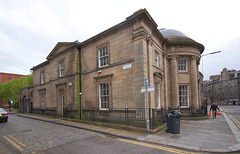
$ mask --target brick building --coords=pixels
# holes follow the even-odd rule
[[[215,75],[210,76],[210,80],[204,82],[203,89],[203,93],[205,100],[203,101],[208,103],[215,102],[218,104],[230,104],[235,105],[239,103],[240,93],[240,69],[239,71],[233,70],[228,70],[225,68],[222,69],[221,74]]]
[[[20,78],[20,77],[24,77],[25,75],[14,74],[10,73],[6,73],[0,72],[0,83],[6,83],[13,79]],[[0,99],[0,108],[9,108],[9,103],[6,101],[2,101],[4,100]]]
[[[42,113],[47,109],[56,111],[57,116],[64,116],[65,107],[71,109],[73,112],[77,110],[81,100],[83,109],[93,108],[100,111],[102,110],[132,108],[145,108],[145,94],[141,92],[141,88],[145,86],[145,79],[148,78],[150,86],[156,91],[149,93],[149,107],[156,109],[171,107],[180,109],[187,114],[191,115],[198,112],[200,103],[199,73],[198,68],[201,55],[204,49],[203,45],[196,42],[179,31],[170,29],[160,29],[147,11],[143,9],[126,18],[126,20],[82,42],[59,42],[53,49],[47,57],[46,61],[32,68],[33,72],[33,87],[28,89],[23,89],[20,96],[22,101],[19,106],[20,111],[25,112],[30,112],[32,107],[34,109],[40,109]],[[78,97],[81,92],[82,99]]]

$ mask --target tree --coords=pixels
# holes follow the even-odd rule
[[[5,101],[10,101],[10,98],[13,98],[14,100],[13,108],[14,107],[16,107],[17,109],[19,102],[19,93],[21,88],[23,88],[33,86],[33,75],[31,74],[26,77],[17,78],[9,81],[10,82],[5,83],[1,83],[0,86],[0,98]]]

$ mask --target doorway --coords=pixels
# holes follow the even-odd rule
[[[27,97],[25,95],[23,98],[23,113],[27,113]]]

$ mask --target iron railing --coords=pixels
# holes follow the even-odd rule
[[[146,109],[144,108],[125,108],[105,109],[101,109],[94,107],[90,107],[86,108],[86,106],[83,110],[84,115],[86,120],[93,121],[103,122],[108,123],[119,124],[129,126],[133,126],[137,127],[146,128]],[[187,109],[182,109],[178,108],[159,108],[155,109],[153,108],[149,108],[149,117],[150,129],[154,129],[166,122],[166,114],[170,112],[168,111],[175,110],[182,110],[183,112],[187,112],[191,114],[191,109],[185,110]],[[38,114],[42,114],[52,116],[57,116],[57,109],[56,107],[48,108],[50,107],[42,109],[40,108],[34,108],[32,109],[32,113]],[[69,108],[64,108],[63,111],[63,115],[61,115],[61,116],[69,118],[76,118],[79,113],[79,111],[75,109]],[[206,106],[200,106],[199,111],[199,113],[203,115],[207,115],[207,113]]]

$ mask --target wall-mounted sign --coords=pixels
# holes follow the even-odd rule
[[[131,64],[127,64],[123,66],[123,69],[127,69],[131,68]]]

